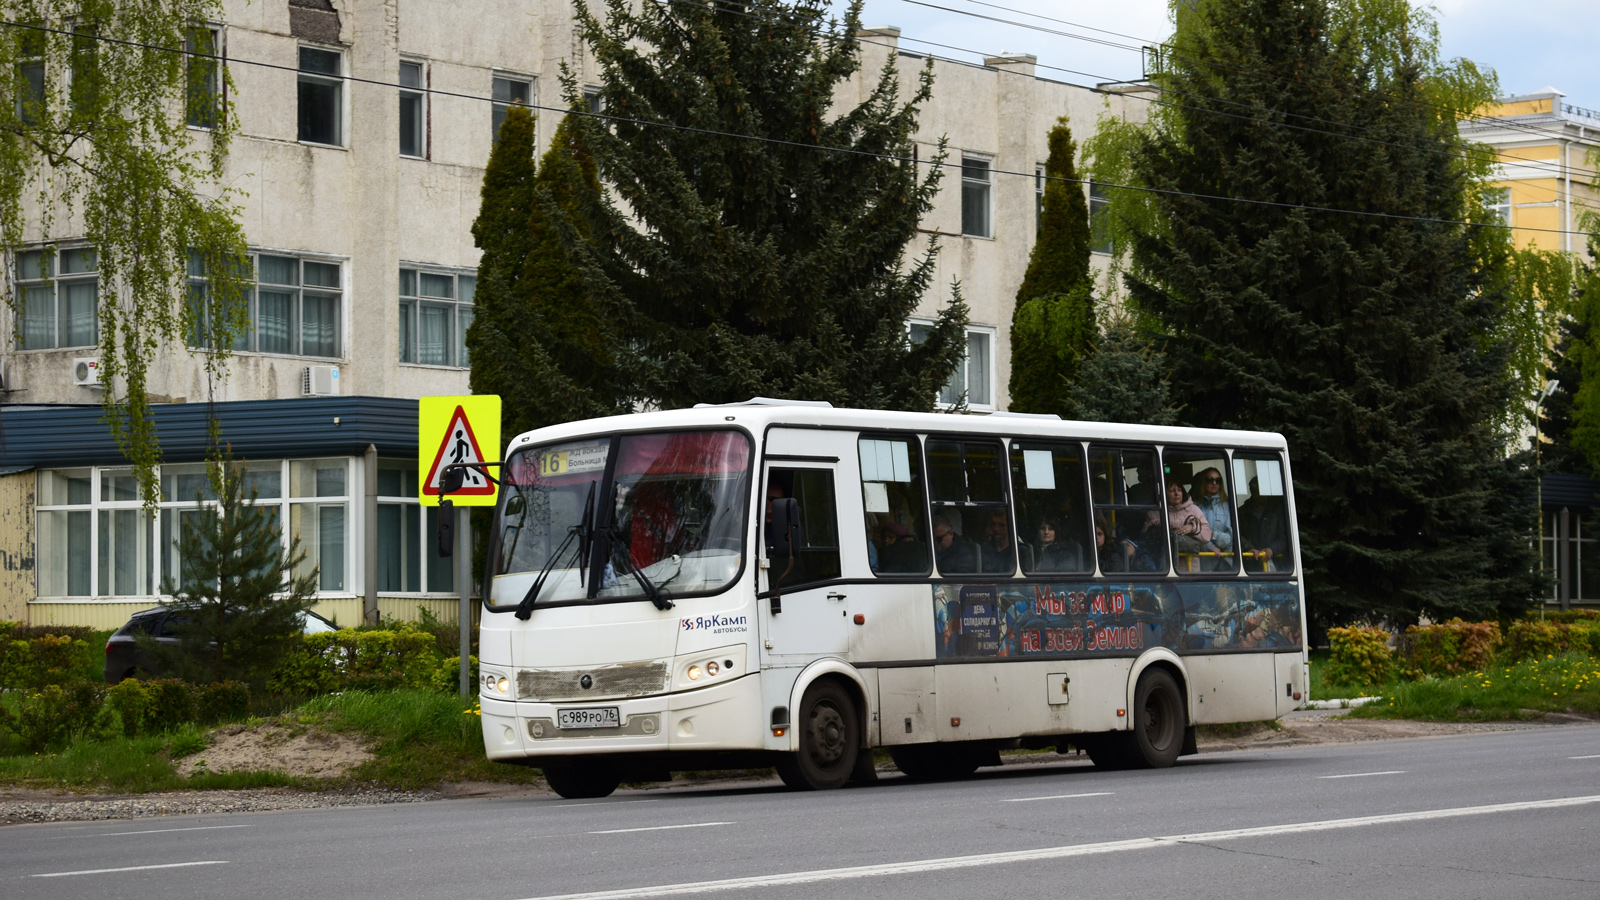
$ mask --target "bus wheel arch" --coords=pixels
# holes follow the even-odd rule
[[[822,679],[831,679],[839,682],[854,704],[860,737],[860,745],[864,750],[877,743],[870,738],[869,724],[871,720],[869,695],[865,680],[857,669],[841,660],[831,658],[816,661],[802,670],[791,689],[789,706],[791,723],[798,725],[798,711],[808,688]],[[790,749],[798,749],[799,736],[797,730],[791,729]]]
[[[846,678],[828,675],[811,680],[802,692],[800,701],[792,707],[791,730],[796,747],[794,751],[780,755],[776,764],[779,775],[788,787],[798,790],[823,790],[841,787],[851,779],[865,741],[858,693]]]
[[[1195,699],[1192,683],[1180,657],[1167,648],[1153,648],[1136,659],[1130,671],[1126,687],[1126,708],[1128,712],[1127,725],[1131,730],[1133,723],[1133,713],[1139,681],[1143,674],[1153,667],[1160,667],[1166,670],[1176,683],[1182,703],[1185,727],[1192,724]]]

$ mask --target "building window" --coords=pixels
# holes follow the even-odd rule
[[[257,252],[251,256],[256,278],[249,296],[249,329],[236,340],[233,350],[327,358],[341,358],[343,297],[340,263]],[[189,274],[189,301],[195,305],[195,330],[191,333],[190,346],[198,348],[206,347],[204,318],[212,313],[207,278],[198,256],[191,252]]]
[[[43,121],[46,103],[45,66],[45,32],[21,28],[17,38],[17,78],[18,92],[15,100],[17,117],[23,126],[37,126]]]
[[[400,155],[421,158],[426,157],[426,134],[424,80],[423,63],[402,61],[399,66]]]
[[[604,100],[599,86],[586,86],[583,90],[584,105],[587,111],[593,114],[602,114],[604,110]]]
[[[1109,227],[1109,213],[1110,199],[1106,190],[1102,185],[1091,182],[1089,186],[1089,208],[1091,239],[1091,251],[1095,253],[1110,254],[1113,248]]]
[[[387,593],[455,593],[455,571],[450,558],[438,556],[436,535],[438,523],[436,507],[422,507],[418,501],[416,460],[378,460],[377,486],[377,591]]]
[[[1036,235],[1042,228],[1042,217],[1044,206],[1045,191],[1047,183],[1044,165],[1036,165]]]
[[[220,29],[208,26],[190,28],[185,38],[186,64],[186,124],[192,127],[209,129],[215,127],[220,120],[222,105],[221,48]]]
[[[493,78],[492,89],[492,129],[493,141],[497,144],[500,130],[512,104],[531,106],[533,93],[533,83],[531,79],[498,75]]]
[[[48,597],[89,596],[91,592],[92,570],[95,555],[92,551],[93,529],[93,472],[89,469],[40,471],[37,482],[36,558],[38,595]]]
[[[995,330],[987,326],[968,326],[966,354],[949,381],[939,392],[937,404],[942,407],[954,407],[964,400],[969,408],[986,410],[994,408],[993,384],[994,378],[992,352]],[[913,345],[919,345],[927,340],[933,324],[924,322],[911,322],[908,327],[909,339]]]
[[[20,349],[27,350],[81,347],[94,347],[98,342],[98,298],[97,259],[93,248],[77,247],[57,251],[45,249],[24,252],[17,255],[18,295],[21,310]]]
[[[1490,188],[1485,190],[1485,203],[1491,213],[1498,219],[1501,224],[1508,226],[1512,224],[1512,211],[1511,192],[1509,188]]]
[[[465,344],[465,333],[474,317],[475,274],[405,267],[400,270],[400,362],[425,365],[466,367],[470,364]]]
[[[298,99],[298,141],[336,146],[342,146],[342,57],[339,52],[309,47],[299,47]]]
[[[992,237],[991,213],[992,179],[991,159],[962,155],[962,234],[966,236],[983,237]]]
[[[77,22],[72,27],[72,58],[69,73],[69,95],[71,112],[74,119],[82,121],[92,121],[99,105],[98,30],[92,22]]]

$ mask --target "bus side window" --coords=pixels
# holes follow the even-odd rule
[[[1028,550],[1021,554],[1024,574],[1080,573],[1093,572],[1092,540],[1089,530],[1090,518],[1085,494],[1082,450],[1079,444],[1052,444],[1012,441],[1010,456],[1020,541]]]
[[[796,533],[794,568],[783,582],[785,587],[837,578],[841,573],[837,505],[834,492],[833,472],[821,469],[775,469],[769,471],[768,497],[792,497],[798,505],[800,523]]]
[[[1140,572],[1165,574],[1168,570],[1164,505],[1155,453],[1152,449],[1132,449],[1091,445],[1089,459],[1090,487],[1095,517],[1097,554],[1102,572]]]
[[[1254,575],[1292,573],[1295,568],[1287,502],[1288,487],[1280,455],[1275,453],[1255,451],[1237,451],[1233,457],[1234,486],[1238,503],[1238,542],[1246,572]]]
[[[1228,477],[1228,459],[1222,450],[1185,449],[1167,449],[1163,454],[1164,472],[1166,481],[1169,525],[1171,529],[1176,570],[1180,573],[1237,573],[1237,529]]]
[[[915,437],[895,436],[863,436],[858,444],[869,561],[874,573],[889,575],[923,575],[929,572],[929,546],[926,536],[919,453]]]
[[[933,528],[932,541],[936,563],[941,574],[961,574],[1012,575],[1019,555],[1031,566],[1031,550],[1017,545],[1006,495],[1003,455],[999,443],[987,441],[928,440],[927,447]]]

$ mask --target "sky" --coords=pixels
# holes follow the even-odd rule
[[[983,55],[1030,53],[1038,57],[1038,76],[1081,84],[1139,79],[1142,74],[1140,45],[1159,43],[1170,35],[1166,0],[866,0],[863,18],[867,26],[893,25],[902,28],[901,49],[975,61]],[[1591,109],[1600,108],[1600,0],[1436,0],[1430,4],[1439,23],[1444,58],[1464,57],[1498,72],[1502,95],[1527,94],[1552,86],[1566,93],[1566,102]],[[984,20],[955,10],[990,17]],[[939,48],[919,41],[948,45]]]

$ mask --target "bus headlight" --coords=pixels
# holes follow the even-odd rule
[[[697,665],[690,665],[687,670],[686,674],[688,679],[691,681],[697,681],[701,676],[701,668]]]
[[[508,676],[498,672],[482,671],[480,675],[481,690],[485,695],[503,697],[509,697],[511,693],[511,685]]]
[[[674,686],[678,689],[697,687],[730,679],[742,673],[743,664],[746,657],[746,648],[743,644],[679,656],[674,661]]]

